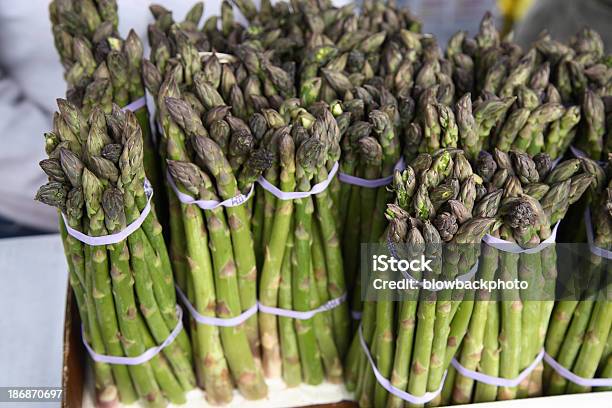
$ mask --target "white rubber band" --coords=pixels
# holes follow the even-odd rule
[[[146,97],[144,96],[130,103],[121,109],[125,110],[123,111],[128,111],[135,112],[145,107],[146,105]]]
[[[196,205],[203,210],[212,210],[219,207],[235,207],[243,204],[250,199],[254,191],[254,187],[252,184],[250,191],[246,196],[241,194],[223,201],[211,200],[196,200],[191,196],[180,191],[177,187],[170,173],[166,171],[167,181],[181,203],[189,205]]]
[[[586,227],[586,231],[589,248],[592,254],[599,257],[607,259],[612,259],[612,251],[607,250],[599,247],[594,244],[594,233],[592,227],[592,221],[591,217],[590,208],[586,208],[584,215],[584,220]]]
[[[345,184],[349,184],[363,187],[368,188],[376,188],[388,185],[392,183],[394,175],[393,174],[382,178],[374,179],[366,179],[358,177],[341,172],[338,172],[338,179]],[[394,165],[394,171],[403,171],[406,167],[405,162],[402,156],[399,161]]]
[[[202,57],[216,55],[216,56],[221,64],[233,63],[238,61],[238,59],[233,55],[224,53],[216,52],[212,52],[202,51],[198,54]]]
[[[272,184],[262,176],[256,181],[266,190],[281,200],[291,200],[304,198],[321,193],[329,186],[339,168],[338,161],[333,166],[328,175],[327,179],[313,186],[310,191],[303,192],[301,191],[286,192],[281,190]]]
[[[572,145],[569,146],[571,147],[569,147],[572,154],[577,158],[584,158],[588,156],[581,150],[577,148]]]
[[[68,234],[85,244],[91,246],[98,246],[115,244],[124,240],[141,226],[146,218],[149,214],[151,209],[151,201],[153,194],[153,190],[149,181],[145,179],[144,184],[144,188],[147,199],[147,204],[140,214],[138,218],[121,231],[113,234],[101,236],[89,236],[69,226],[65,215],[62,212],[62,217]]]
[[[558,221],[555,225],[549,237],[537,246],[532,248],[523,248],[519,245],[515,243],[498,238],[488,234],[483,237],[483,241],[489,246],[504,252],[519,254],[523,253],[530,254],[539,253],[556,242],[556,235],[560,222]]]
[[[491,376],[475,371],[468,369],[463,366],[454,358],[451,361],[452,366],[456,369],[458,373],[465,377],[470,378],[482,383],[502,387],[517,387],[524,379],[528,377],[531,373],[543,359],[545,354],[544,349],[542,349],[530,365],[523,370],[517,377],[510,379],[499,377]]]
[[[560,364],[553,358],[548,354],[544,352],[544,361],[554,369],[558,374],[571,382],[579,385],[585,387],[612,387],[612,378],[587,378],[581,377],[573,373],[569,370]]]
[[[229,318],[221,318],[201,315],[190,302],[187,297],[177,284],[175,286],[176,290],[182,302],[196,322],[210,326],[227,327],[233,327],[241,325],[243,323],[256,313],[258,309],[257,304],[254,304],[253,306],[237,316]]]
[[[182,309],[177,304],[176,308],[177,316],[177,324],[169,335],[161,345],[147,349],[145,352],[138,356],[131,357],[103,355],[95,352],[88,343],[85,337],[83,324],[81,326],[82,342],[93,360],[97,362],[118,365],[140,365],[152,359],[175,340],[183,328],[182,319]]]
[[[582,150],[570,145],[570,150],[574,157],[579,158],[589,158],[587,154],[583,151]],[[599,160],[595,160],[599,165],[603,166],[607,162]]]
[[[268,306],[258,303],[259,310],[263,313],[302,320],[306,320],[310,319],[319,313],[331,310],[339,306],[347,300],[347,293],[345,293],[337,298],[331,300],[315,309],[307,311],[298,311]]]
[[[358,329],[359,339],[363,350],[369,362],[378,383],[390,393],[402,399],[403,400],[413,404],[425,404],[435,399],[442,391],[448,371],[445,371],[439,387],[436,391],[428,392],[421,396],[415,396],[403,390],[401,390],[393,386],[390,381],[381,374],[377,368],[374,362],[367,345],[363,336],[361,323]]]
[[[361,311],[357,311],[353,310],[352,312],[351,310],[351,316],[353,320],[361,320],[362,314],[362,312]]]

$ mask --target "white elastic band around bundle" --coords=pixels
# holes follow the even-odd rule
[[[530,365],[523,370],[517,377],[510,379],[492,376],[468,369],[463,366],[454,358],[451,361],[451,363],[458,373],[465,377],[470,378],[482,383],[502,387],[517,387],[523,380],[527,378],[543,359],[545,354],[544,348],[542,349]]]
[[[246,195],[241,194],[223,201],[211,200],[196,200],[191,196],[180,191],[177,187],[170,173],[167,171],[167,179],[172,189],[181,203],[189,205],[195,205],[204,210],[212,210],[219,207],[235,207],[244,204],[252,195],[254,191],[254,186],[252,185],[248,194]]]
[[[153,358],[161,352],[165,348],[172,343],[179,334],[183,328],[182,319],[182,309],[177,304],[176,308],[177,318],[177,324],[170,334],[161,345],[147,349],[145,352],[138,356],[131,357],[103,355],[95,352],[88,343],[85,337],[83,324],[81,325],[82,341],[92,359],[97,362],[118,365],[139,365],[145,363]]]
[[[128,111],[135,112],[145,107],[146,105],[146,97],[144,96],[130,103],[121,109],[125,110],[123,111]]]
[[[588,158],[588,155],[583,151],[582,150],[570,145],[570,150],[574,157],[579,158]],[[604,165],[605,163],[604,161],[596,160],[597,163],[601,165]]]
[[[351,310],[351,316],[353,320],[361,320],[362,314],[362,312],[361,311],[357,311],[353,310],[352,312]]]
[[[190,302],[187,297],[178,285],[174,285],[182,302],[188,310],[193,318],[200,324],[222,327],[233,327],[238,326],[243,323],[256,313],[258,308],[256,304],[239,315],[231,318],[221,318],[201,315]]]
[[[203,52],[199,52],[200,57],[205,57],[215,55],[218,59],[221,64],[233,63],[238,61],[238,60],[234,55],[223,53],[217,52],[213,52],[201,51]]]
[[[575,157],[578,158],[583,158],[588,156],[581,150],[577,148],[572,145],[570,145],[570,150]]]
[[[348,184],[369,188],[375,188],[385,186],[390,184],[393,180],[394,174],[382,178],[374,179],[366,179],[358,177],[341,172],[339,172],[338,177],[341,182]],[[394,165],[394,171],[403,171],[406,167],[405,162],[403,157]]]
[[[403,400],[413,404],[425,404],[435,399],[442,391],[447,375],[447,371],[445,371],[438,389],[431,392],[427,392],[421,396],[416,396],[393,386],[390,381],[381,374],[378,370],[363,336],[361,324],[359,325],[358,332],[361,346],[370,364],[376,379],[380,385],[390,393],[402,399]]]
[[[590,251],[594,255],[603,258],[608,259],[612,259],[612,251],[607,250],[599,247],[594,244],[594,233],[592,227],[592,222],[590,210],[591,209],[587,208],[584,213],[584,217],[586,228],[587,239]]]
[[[259,177],[258,182],[264,189],[268,191],[281,200],[290,200],[306,198],[307,197],[318,194],[326,190],[333,179],[339,167],[338,161],[333,166],[328,175],[327,179],[314,185],[310,191],[301,192],[303,191],[286,192],[281,190],[272,184],[262,176]]]
[[[68,234],[72,236],[81,242],[90,246],[98,246],[115,244],[124,240],[141,226],[146,218],[149,214],[151,209],[151,201],[153,194],[153,190],[149,181],[145,179],[144,184],[144,188],[147,199],[147,204],[140,214],[138,218],[131,223],[124,229],[117,233],[101,236],[89,236],[69,226],[65,215],[62,212],[62,217],[67,230]]]
[[[530,254],[538,253],[556,242],[556,236],[559,225],[560,222],[557,222],[548,238],[535,247],[531,248],[523,248],[519,245],[515,243],[498,238],[488,234],[483,237],[483,241],[489,246],[504,252],[519,254],[523,253]]]
[[[557,362],[553,357],[546,353],[544,353],[544,361],[552,367],[559,375],[575,384],[585,387],[612,387],[612,378],[585,378],[577,375],[573,373],[569,370]]]
[[[344,294],[337,298],[331,300],[315,309],[307,311],[298,311],[268,306],[258,303],[259,309],[262,313],[301,320],[306,320],[310,319],[319,313],[331,310],[337,307],[346,301],[347,295],[345,292]]]

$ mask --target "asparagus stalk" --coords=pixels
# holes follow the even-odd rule
[[[287,317],[279,316],[280,346],[283,351],[282,356],[282,376],[285,383],[288,387],[294,387],[299,385],[302,381],[301,367],[296,334],[294,326],[293,319]],[[291,279],[292,275],[292,262],[294,242],[293,234],[289,234],[283,257],[281,276],[281,280],[279,286],[279,307],[285,309],[289,309],[293,308]]]
[[[260,281],[259,301],[268,306],[276,306],[284,249],[290,229],[294,203],[290,200],[281,200],[277,207],[270,241],[266,244],[265,257]],[[281,353],[278,339],[276,318],[272,315],[259,314],[260,334],[262,343],[264,371],[267,377],[277,377],[281,375]],[[283,152],[288,155],[283,157],[285,161],[281,161],[281,174],[285,176],[281,178],[280,189],[284,191],[292,191],[295,187],[294,165],[289,158],[289,152]],[[304,152],[304,155],[311,154],[313,152]]]
[[[312,217],[314,206],[311,197],[296,200],[295,209],[295,229],[294,233],[295,251],[295,264],[293,268],[292,288],[293,292],[293,301],[295,309],[299,311],[306,311],[310,309],[309,295],[312,282],[310,281],[311,255],[310,243],[312,238]],[[323,368],[316,339],[312,320],[295,320],[295,326],[302,365],[303,378],[306,383],[315,385],[321,383],[323,379]],[[313,137],[302,142],[297,151],[296,166],[297,189],[301,191],[310,191],[310,180],[322,155],[320,144]]]

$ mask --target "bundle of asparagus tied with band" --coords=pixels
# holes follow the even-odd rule
[[[404,406],[401,396],[390,395],[376,379],[360,343],[360,335],[367,345],[379,372],[398,390],[407,392],[418,399],[428,391],[435,392],[441,387],[445,372],[461,343],[466,331],[474,302],[461,291],[446,290],[438,293],[427,290],[407,292],[403,301],[396,303],[383,298],[376,301],[365,300],[361,326],[351,346],[346,367],[346,383],[349,390],[354,390],[361,406]],[[416,272],[411,276],[417,280],[434,278],[452,280],[469,272],[477,259],[480,239],[493,225],[499,199],[485,194],[480,185],[483,181],[474,174],[463,152],[458,150],[443,150],[434,155],[420,154],[404,171],[395,173],[393,188],[395,194],[394,203],[389,205],[386,213],[390,223],[387,239],[411,259],[424,255],[432,259],[432,271],[422,273]],[[442,401],[440,394],[428,402],[432,405],[440,405]]]
[[[573,294],[570,299],[557,302],[554,308],[545,345],[547,353],[560,365],[574,374],[585,379],[600,378],[612,378],[611,330],[612,318],[612,303],[610,295],[609,280],[608,260],[605,253],[597,253],[598,249],[610,250],[610,233],[611,229],[610,208],[610,165],[610,156],[604,166],[588,158],[581,158],[582,168],[593,176],[594,180],[588,193],[590,217],[590,224],[585,227],[591,231],[589,242],[590,257],[579,277],[581,291]],[[545,372],[546,388],[545,393],[551,395],[591,391],[590,387],[572,382],[547,365]],[[602,388],[591,388],[597,390]]]
[[[264,309],[260,313],[260,332],[263,354],[263,365],[267,376],[274,377],[281,375],[287,385],[294,386],[302,382],[315,385],[326,379],[331,382],[342,382],[342,360],[348,345],[349,323],[342,257],[334,216],[334,206],[329,190],[325,188],[314,195],[305,195],[299,198],[278,197],[264,215],[264,225],[270,225],[270,235],[264,238],[264,256],[259,289],[259,302],[265,307],[272,307],[299,312],[314,310],[332,300],[336,301],[333,309],[310,317],[291,314],[278,316]],[[278,174],[278,180],[269,182],[286,193],[311,191],[315,184],[326,183],[333,175],[340,152],[339,143],[340,132],[332,113],[324,105],[310,113],[296,105],[280,110],[289,116],[276,127],[270,126],[263,140],[268,149],[276,153],[273,168]]]
[[[176,23],[170,11],[158,6],[151,7],[157,21],[148,29],[152,46],[151,61],[161,73],[167,72],[178,56],[187,62],[184,66],[196,63],[195,52],[213,49],[234,54],[241,62],[236,70],[229,69],[229,64],[223,64],[221,95],[233,107],[235,115],[245,120],[262,109],[270,107],[278,109],[285,98],[295,95],[293,83],[299,83],[301,102],[308,106],[322,99],[336,106],[333,98],[365,99],[366,110],[358,115],[351,113],[354,121],[376,109],[384,112],[394,124],[392,128],[381,112],[374,113],[371,119],[364,117],[365,121],[376,121],[376,131],[385,147],[384,166],[380,172],[374,168],[369,173],[389,175],[399,157],[398,136],[394,129],[398,124],[397,101],[383,84],[383,78],[373,76],[379,71],[388,78],[396,73],[395,59],[400,52],[407,52],[410,44],[400,38],[409,34],[409,29],[418,29],[418,24],[406,12],[374,4],[367,4],[362,15],[358,17],[351,12],[352,7],[334,8],[327,1],[317,5],[306,2],[296,2],[291,9],[280,3],[271,10],[264,4],[258,12],[250,2],[237,2],[238,7],[252,24],[248,30],[234,22],[230,4],[226,2],[222,5],[220,29],[216,17],[211,17],[200,31],[201,6],[195,5],[182,23]],[[275,197],[258,187],[254,209],[254,239],[260,267],[263,248],[261,237],[270,235],[270,226],[260,224],[264,212],[269,213],[274,205]],[[348,188],[344,188],[344,194],[339,193],[340,183],[336,178],[330,187],[336,207],[349,202]],[[386,33],[393,33],[393,51],[387,59],[381,60],[377,51],[385,41]],[[381,210],[376,218],[374,235],[379,235],[385,225]],[[384,206],[386,192],[382,189],[370,191],[378,196],[379,207]],[[297,22],[305,19],[312,22],[302,33]],[[270,169],[265,176],[273,181],[277,178],[276,169]],[[348,216],[345,212],[338,217],[341,234],[344,219]],[[190,68],[183,71],[187,81],[193,74]],[[195,105],[199,105],[189,92],[185,96]],[[369,241],[369,227],[364,229],[364,240]],[[333,44],[334,38],[340,40],[338,47]],[[351,234],[355,239],[360,240],[359,234]]]
[[[345,260],[345,272],[353,297],[353,312],[361,311],[360,281],[358,276],[360,243],[377,242],[387,225],[384,216],[384,208],[390,197],[387,188],[387,183],[383,179],[391,176],[400,159],[401,154],[400,141],[393,118],[396,117],[397,106],[393,98],[383,98],[378,88],[366,86],[371,89],[358,88],[364,99],[355,99],[332,105],[332,113],[336,110],[343,112],[335,117],[341,130],[342,159],[340,163],[340,170],[343,177],[349,176],[361,178],[356,180],[338,179],[339,185],[331,184],[338,208],[337,225],[342,242],[343,255]],[[379,105],[378,99],[387,103]],[[375,99],[372,94],[381,97]],[[376,183],[368,186],[368,182]],[[366,137],[368,142],[362,142]]]
[[[254,182],[271,163],[268,151],[256,149],[256,136],[245,122],[233,115],[233,108],[226,104],[216,87],[221,87],[221,65],[214,55],[202,60],[188,40],[178,36],[185,51],[180,58],[168,64],[164,81],[154,65],[145,63],[145,83],[157,100],[158,116],[163,131],[160,142],[162,156],[166,158],[168,171],[179,191],[201,200],[226,201],[238,196],[242,190],[246,196]],[[224,318],[236,317],[256,305],[257,270],[254,248],[250,230],[250,213],[245,205],[201,210],[197,205],[180,202],[175,191],[169,191],[172,256],[179,285],[197,311],[204,316]],[[232,399],[233,380],[242,394],[249,399],[258,399],[267,396],[267,388],[257,361],[260,355],[257,316],[253,315],[241,325],[218,328],[212,323],[192,321],[193,345],[200,386],[205,389],[207,398],[212,403],[227,403]]]
[[[270,183],[285,191],[293,191],[295,183],[302,189],[309,190],[309,184],[323,181],[339,156],[339,133],[334,117],[321,105],[314,116],[303,109],[297,99],[282,99],[293,94],[292,79],[283,69],[272,64],[263,53],[250,47],[237,57],[221,63],[215,54],[201,56],[189,33],[176,24],[164,31],[153,28],[159,41],[153,48],[154,61],[145,63],[145,83],[157,99],[159,118],[163,128],[162,143],[170,172],[179,188],[193,195],[200,189],[185,183],[193,183],[191,173],[213,174],[217,191],[213,190],[222,199],[232,198],[223,194],[248,193],[252,184],[262,173]],[[240,304],[238,312],[246,311],[255,304],[257,279],[260,275],[259,301],[266,306],[301,311],[311,310],[331,299],[341,297],[345,290],[342,262],[331,201],[325,192],[316,196],[314,209],[311,197],[294,201],[278,198],[268,191],[257,189],[254,198],[241,207],[226,208],[238,275],[239,294],[232,295]],[[263,367],[268,376],[282,375],[288,385],[296,385],[303,381],[313,384],[321,383],[325,373],[332,382],[342,378],[341,355],[347,337],[348,320],[345,305],[305,320],[259,313],[259,335],[256,315],[244,323],[255,360],[259,358],[259,338],[263,347]],[[185,205],[177,202],[178,215],[170,224],[184,223],[172,231],[172,246],[183,240],[203,241],[207,236],[181,236],[181,230],[189,231],[192,221]],[[230,372],[240,387],[245,378],[232,367],[231,343],[225,341],[221,330],[222,358],[227,358]],[[187,292],[205,285],[201,281],[190,283],[194,276],[193,263],[184,269]],[[211,337],[210,326],[200,335],[201,323],[194,328],[202,342]],[[316,280],[309,275],[316,272],[319,292],[310,293],[308,283]],[[175,44],[168,50],[174,54],[164,60],[160,50],[170,43]],[[310,243],[310,228],[317,228],[317,236],[323,241]],[[291,254],[284,256],[287,244],[296,247],[293,263]],[[238,188],[219,188],[232,177]],[[230,213],[239,209],[244,217],[238,222]],[[248,229],[252,218],[255,246]],[[254,253],[259,254],[259,274],[256,268]],[[223,272],[216,266],[213,252],[213,273]],[[226,295],[215,288],[218,300]],[[295,204],[296,220],[292,223],[292,209]],[[218,401],[226,401],[226,394],[219,394]],[[303,139],[313,139],[301,148]],[[209,210],[198,216],[208,218]],[[287,274],[279,288],[281,275]],[[336,332],[332,332],[332,318]]]
[[[506,289],[498,291],[497,301],[491,300],[491,293],[476,301],[465,342],[456,361],[465,368],[493,377],[511,380],[517,378],[521,372],[531,366],[543,347],[555,296],[555,280],[557,276],[555,245],[548,245],[537,251],[520,252],[511,247],[516,243],[522,248],[534,248],[551,237],[556,223],[563,219],[570,205],[578,201],[593,180],[593,176],[581,169],[580,162],[575,159],[564,161],[553,168],[550,158],[544,154],[533,156],[515,151],[508,154],[495,149],[493,155],[482,151],[474,169],[483,179],[487,194],[496,194],[501,202],[496,217],[500,220],[499,227],[490,234],[508,242],[492,247],[486,241],[483,245],[479,274],[487,279],[500,279],[507,282],[517,279],[528,283],[528,290]],[[452,387],[452,402],[457,403],[480,402],[538,395],[542,394],[542,362],[517,386],[498,386],[488,383],[475,381],[473,377],[457,374]]]
[[[172,271],[161,230],[154,211],[150,211],[139,227],[126,238],[111,244],[90,245],[82,242],[74,230],[95,238],[118,233],[140,218],[147,205],[148,197],[144,186],[143,147],[142,132],[134,113],[121,111],[117,105],[113,105],[112,112],[106,116],[101,107],[94,105],[88,118],[72,104],[61,98],[58,102],[59,112],[54,115],[54,130],[45,135],[46,151],[50,157],[39,163],[50,179],[36,194],[37,200],[56,207],[63,215],[60,224],[69,271],[70,281],[82,322],[84,339],[96,354],[110,356],[138,357],[147,349],[163,343],[177,327],[178,321]],[[139,400],[149,406],[165,406],[169,402],[180,404],[185,402],[185,392],[195,387],[195,377],[192,370],[190,342],[182,329],[176,338],[153,358],[135,365],[110,364],[107,360],[93,363],[98,401],[103,404],[119,399],[126,404]]]
[[[143,45],[137,34],[132,29],[125,40],[118,34],[118,20],[116,0],[53,0],[49,6],[50,16],[55,45],[65,70],[65,79],[68,85],[67,99],[82,110],[85,116],[89,115],[94,106],[99,106],[107,114],[111,112],[113,102],[123,108],[145,97],[145,93],[141,73],[142,69]],[[157,191],[156,200],[160,216],[165,216],[165,203],[160,189],[159,166],[150,128],[148,112],[144,104],[134,109],[144,137],[144,164],[147,177]]]
[[[256,270],[255,254],[249,228],[249,216],[244,206],[200,210],[194,205],[180,204],[184,233],[183,237],[173,235],[172,240],[181,240],[189,263],[187,275],[184,279],[184,289],[200,314],[225,318],[236,317],[255,304]],[[173,80],[159,93],[166,96],[164,100],[169,119],[164,127],[168,146],[168,170],[179,189],[198,199],[220,201],[238,196],[241,188],[247,190],[269,163],[264,152],[249,154],[247,140],[254,139],[247,125],[239,119],[231,116],[229,107],[220,105],[208,111],[207,120],[214,116],[216,122],[231,123],[238,128],[233,135],[247,151],[238,153],[233,149],[217,144],[211,135],[219,132],[215,126],[206,127],[197,113],[180,96],[180,91]],[[210,402],[227,403],[232,397],[232,378],[242,394],[248,399],[261,399],[268,394],[258,362],[259,348],[256,317],[252,317],[243,325],[217,328],[213,325],[197,322],[194,328],[194,347],[202,385]]]

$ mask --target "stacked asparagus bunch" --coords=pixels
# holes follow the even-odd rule
[[[137,357],[147,349],[164,342],[179,322],[177,313],[172,270],[160,226],[153,211],[149,212],[142,225],[126,238],[114,244],[93,246],[84,244],[67,231],[67,227],[94,237],[118,233],[136,220],[147,205],[148,198],[144,187],[143,140],[141,129],[134,114],[122,111],[115,105],[107,116],[101,107],[94,106],[88,119],[72,104],[61,98],[58,102],[59,112],[54,115],[54,130],[44,136],[49,158],[39,163],[50,179],[37,193],[36,200],[57,207],[64,217],[60,223],[71,283],[83,326],[84,339],[96,353],[103,355]],[[184,330],[176,339],[149,361],[136,365],[111,365],[105,362],[93,362],[99,403],[111,403],[119,397],[124,404],[140,399],[149,406],[166,406],[167,401],[179,404],[185,402],[185,393],[196,386],[191,364],[191,346]]]
[[[266,207],[263,224],[270,225],[270,235],[263,238],[264,256],[259,289],[259,302],[265,306],[304,312],[316,309],[334,298],[341,302],[332,310],[316,314],[310,319],[279,317],[264,311],[260,313],[260,333],[262,344],[264,369],[268,377],[282,376],[287,385],[294,386],[302,382],[315,385],[326,379],[331,382],[341,382],[343,374],[341,362],[348,346],[349,325],[347,304],[340,300],[346,295],[342,257],[334,216],[334,205],[329,191],[324,190],[318,194],[292,200],[278,199]],[[339,141],[340,131],[333,116],[329,110],[322,106],[320,110],[309,113],[302,108],[296,107],[281,110],[289,113],[288,119],[278,129],[271,128],[263,140],[269,150],[277,150],[273,166],[280,175],[274,185],[284,192],[309,192],[313,185],[326,182],[340,154]]]
[[[551,39],[549,35],[543,34],[535,44],[539,52],[543,54],[550,63],[551,69],[554,74],[554,82],[564,103],[577,105],[581,107],[582,117],[576,139],[577,145],[590,157],[595,160],[606,159],[612,145],[612,140],[607,136],[610,113],[610,104],[605,102],[612,93],[612,73],[609,56],[604,55],[604,44],[599,34],[588,28],[584,28],[569,40],[569,44],[565,45]]]
[[[612,374],[612,363],[610,351],[612,315],[609,289],[606,285],[609,279],[608,260],[595,254],[590,254],[590,260],[580,278],[584,292],[576,293],[573,299],[560,301],[555,305],[545,345],[548,354],[569,371],[583,378],[610,378]],[[593,238],[592,245],[605,250],[610,250],[610,157],[603,167],[589,158],[581,158],[581,164],[583,169],[592,175],[594,180],[589,191],[591,225],[586,227],[591,229]],[[592,389],[570,382],[547,366],[545,373],[547,388],[545,393],[552,395],[590,391]]]
[[[240,192],[247,194],[256,179],[263,174],[269,182],[284,191],[309,190],[309,184],[324,181],[340,154],[338,128],[332,114],[323,106],[314,107],[312,114],[303,109],[297,99],[283,99],[294,93],[290,75],[253,48],[245,48],[238,58],[221,63],[215,54],[199,56],[198,46],[179,23],[160,29],[162,19],[158,18],[149,31],[155,35],[151,63],[145,62],[145,84],[157,99],[159,119],[163,129],[162,152],[168,160],[169,171],[181,191],[203,198],[202,178],[214,179],[212,183],[204,183],[212,194],[227,200]],[[216,251],[212,251],[211,286],[195,278],[193,255],[202,253],[207,237],[193,223],[193,217],[202,219],[197,225],[206,225],[212,243],[214,220],[210,210],[201,211],[175,201],[177,211],[171,206],[171,242],[178,256],[186,240],[191,265],[176,257],[179,282],[184,281],[188,295],[201,314],[214,315],[207,301],[200,302],[188,293],[208,290],[208,299],[217,298],[217,316],[221,299],[240,304],[228,317],[249,309],[257,301],[256,284],[260,273],[259,301],[266,306],[302,311],[313,309],[329,300],[342,296],[345,290],[342,260],[336,233],[332,201],[325,191],[314,199],[282,200],[265,190],[258,189],[253,200],[241,207],[212,210],[217,220],[227,214],[233,255],[238,272],[238,293],[229,295],[220,291],[214,276],[225,275],[223,265],[215,261]],[[318,314],[311,320],[300,320],[260,313],[258,321],[255,315],[244,323],[254,362],[260,358],[260,337],[263,348],[263,368],[268,377],[282,374],[288,385],[296,385],[303,381],[317,385],[324,377],[337,382],[342,378],[341,357],[348,338],[347,307],[343,305],[330,312]],[[225,339],[221,328],[221,346],[216,358],[226,361],[239,389],[249,398],[265,397],[265,386],[258,371],[249,385],[238,371],[245,361],[231,361],[233,342]],[[215,341],[216,328],[199,324],[193,328],[198,342]],[[227,385],[213,392],[213,401],[227,402],[231,396],[226,393]],[[319,292],[309,292],[308,282],[313,282],[316,273]],[[216,371],[212,378],[223,378],[223,371]],[[204,389],[211,389],[204,371]],[[259,262],[259,275],[256,268],[255,253]],[[253,240],[248,227],[253,223]]]
[[[190,261],[183,285],[191,302],[202,315],[224,318],[236,317],[256,303],[256,265],[249,225],[249,216],[244,206],[228,207],[202,211],[194,205],[180,204],[184,235],[173,235],[172,240],[178,240],[186,250],[186,258]],[[173,125],[165,125],[168,148],[168,169],[179,189],[199,199],[220,201],[232,198],[240,194],[239,186],[251,185],[269,163],[256,152],[249,156],[236,155],[234,150],[217,144],[210,135],[218,133],[218,127],[205,127],[199,116],[180,95],[175,83],[171,81],[161,94],[170,95],[163,100]],[[198,324],[193,328],[194,347],[201,381],[209,402],[225,403],[232,399],[232,378],[242,394],[249,399],[263,398],[268,394],[258,362],[259,346],[256,317],[252,317],[244,325],[218,328],[212,325]],[[241,147],[249,147],[247,141],[254,138],[247,125],[229,114],[229,107],[220,106],[208,112],[208,118],[216,115],[215,122],[230,123],[239,127],[232,137],[240,139]]]
[[[546,246],[540,252],[517,253],[505,248],[495,249],[484,243],[480,271],[480,275],[510,281],[517,279],[528,282],[528,290],[506,289],[499,293],[498,301],[484,301],[476,302],[464,344],[457,360],[465,368],[495,377],[514,379],[533,362],[543,346],[554,302],[556,272],[556,254],[554,246]],[[493,235],[523,248],[534,248],[551,236],[554,225],[564,217],[570,205],[578,201],[593,180],[593,176],[581,168],[579,160],[575,159],[564,161],[553,168],[549,157],[542,153],[533,157],[513,150],[509,155],[496,149],[494,155],[482,152],[476,165],[476,172],[483,178],[488,194],[498,194],[501,199],[498,217],[502,223]],[[483,383],[475,383],[473,379],[459,375],[455,378],[451,400],[456,403],[480,402],[538,395],[542,393],[542,363],[517,387],[499,387]]]
[[[413,123],[404,128],[405,154],[409,159],[422,151],[432,152],[441,147],[460,147],[465,149],[470,158],[474,158],[480,150],[496,148],[507,152],[510,148],[535,154],[545,152],[554,159],[561,157],[575,136],[581,114],[580,101],[563,100],[551,76],[551,62],[545,52],[536,43],[528,52],[524,52],[508,38],[502,39],[494,26],[492,16],[488,13],[482,20],[479,32],[474,38],[467,37],[465,32],[458,32],[450,39],[443,59],[436,46],[429,46],[430,50],[419,58],[429,58],[420,65],[416,64],[404,72],[414,73],[414,78],[404,75],[403,83],[414,83],[408,93],[415,102],[416,106]],[[422,48],[424,39],[431,44],[429,39],[413,35],[416,49]]]
[[[132,29],[126,39],[122,39],[118,32],[117,4],[115,0],[86,0],[82,1],[64,0],[53,0],[49,7],[55,45],[65,70],[65,78],[68,86],[67,99],[81,110],[86,117],[96,105],[109,115],[113,103],[123,107],[146,96],[141,73],[142,69],[143,43]],[[140,108],[134,112],[142,129],[144,140],[144,162],[147,178],[158,191],[161,183],[159,176],[159,166],[150,128],[148,112],[146,108]],[[160,216],[164,216],[165,204],[162,194],[158,194],[156,200]]]
[[[365,88],[356,88],[364,95],[363,99],[353,99],[340,104],[332,104],[332,112],[336,110],[343,112],[335,117],[341,129],[342,158],[339,170],[346,176],[358,177],[364,180],[378,180],[391,176],[400,159],[401,153],[400,142],[394,121],[397,111],[395,99],[385,100],[375,87],[371,87],[369,91]],[[375,186],[362,186],[338,179],[336,184],[332,184],[332,189],[335,193],[338,212],[337,227],[342,240],[343,255],[345,260],[345,273],[353,294],[353,313],[361,310],[360,282],[358,278],[360,243],[378,242],[387,225],[384,216],[384,209],[390,198],[385,183]],[[378,105],[372,93],[389,104]]]
[[[392,386],[418,397],[429,391],[435,392],[441,386],[445,372],[465,335],[474,303],[465,293],[446,290],[438,293],[423,290],[406,294],[405,300],[397,304],[387,300],[365,301],[360,331],[353,340],[347,363],[346,387],[356,392],[360,406],[403,406],[404,401],[395,395],[391,395],[378,383],[361,348],[359,336],[363,335],[380,373],[390,380]],[[432,272],[426,272],[424,276],[412,276],[417,280],[434,277],[451,280],[468,272],[474,265],[478,256],[480,239],[493,227],[501,196],[497,194],[486,194],[481,185],[482,181],[473,171],[463,152],[456,150],[444,150],[435,155],[421,154],[402,172],[395,172],[393,187],[395,194],[394,203],[389,205],[386,214],[391,223],[387,230],[389,241],[401,245],[410,260],[423,254],[432,259]],[[439,396],[429,404],[439,405],[443,402]],[[395,327],[396,320],[400,323]]]
[[[215,55],[202,62],[191,44],[178,42],[187,52],[181,55],[182,61],[172,60],[173,68],[168,63],[165,81],[154,64],[145,63],[145,81],[150,91],[156,96],[160,123],[163,130],[161,142],[162,156],[166,158],[168,171],[179,190],[197,199],[222,201],[235,197],[242,191],[248,193],[253,183],[271,163],[270,153],[255,148],[256,140],[248,125],[236,116],[213,84],[221,86],[221,65]],[[178,283],[200,315],[224,318],[234,317],[255,306],[257,277],[255,253],[250,230],[250,214],[245,205],[201,211],[196,205],[179,202],[175,191],[169,191],[171,237],[171,246]],[[255,399],[266,397],[267,389],[257,361],[260,355],[257,316],[251,316],[244,325],[219,328],[209,324],[199,324],[192,320],[192,328],[196,366],[200,383],[211,403],[227,403],[232,398],[233,380],[246,398]],[[176,75],[184,72],[193,73],[191,77]],[[188,58],[195,55],[194,61]]]

